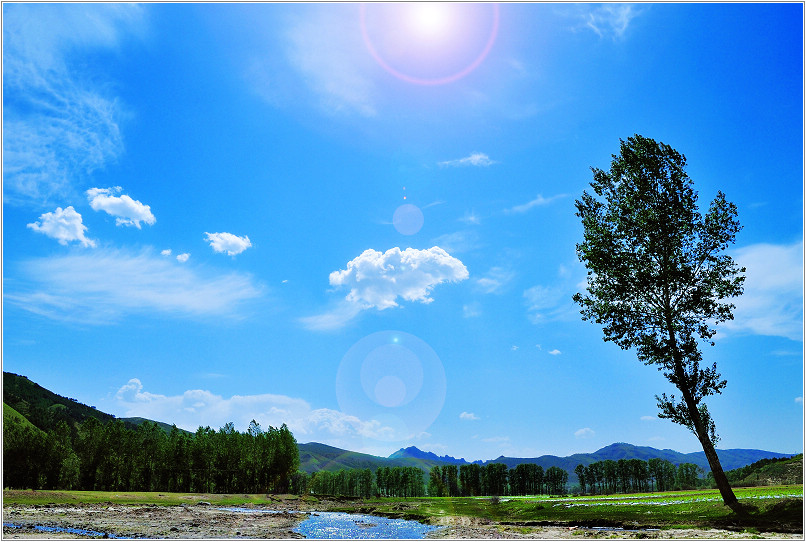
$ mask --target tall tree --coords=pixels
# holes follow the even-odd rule
[[[710,395],[721,393],[726,384],[714,365],[703,368],[700,342],[713,344],[714,325],[732,319],[734,305],[725,300],[742,294],[744,273],[724,251],[733,242],[740,228],[735,205],[727,201],[722,191],[717,194],[705,216],[698,212],[697,195],[685,170],[686,158],[670,146],[636,135],[621,142],[620,155],[614,155],[609,172],[593,168],[592,188],[601,201],[586,191],[576,203],[577,214],[582,220],[585,238],[577,247],[578,256],[588,269],[587,295],[577,294],[573,298],[581,307],[582,318],[603,325],[604,340],[614,342],[624,349],[635,348],[640,361],[657,367],[680,392],[681,400],[665,394],[656,397],[661,416],[692,430],[702,446],[725,504],[738,513],[742,510],[725,476],[714,447],[717,439],[714,422],[703,399]]]

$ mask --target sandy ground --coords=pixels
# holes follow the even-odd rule
[[[170,506],[151,506],[93,505],[67,506],[60,505],[28,506],[11,505],[3,507],[3,522],[23,525],[23,528],[3,528],[3,538],[37,538],[42,539],[65,538],[88,538],[67,533],[46,533],[32,529],[34,525],[56,526],[110,533],[119,537],[188,539],[233,538],[270,538],[289,539],[302,537],[292,530],[297,523],[305,518],[306,514],[287,510],[276,514],[238,513],[202,503],[192,505]],[[749,533],[712,529],[708,530],[682,529],[628,531],[618,530],[598,530],[574,527],[501,525],[484,519],[456,516],[438,517],[438,524],[444,527],[429,534],[428,538],[469,539],[529,538],[549,539],[626,538],[695,539],[748,538],[803,539],[803,533]]]

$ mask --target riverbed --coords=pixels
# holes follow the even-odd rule
[[[802,533],[744,533],[720,530],[677,529],[651,530],[603,530],[553,526],[526,527],[500,524],[481,518],[450,516],[436,518],[435,526],[402,520],[392,520],[364,514],[346,514],[339,512],[280,510],[256,507],[219,507],[202,502],[185,505],[121,505],[99,504],[63,505],[8,505],[3,508],[3,538],[15,539],[92,538],[100,537],[190,539],[278,538],[282,539],[305,538],[440,538],[463,539],[532,538],[550,539],[571,538],[663,538],[705,539],[726,538],[734,539],[749,538],[802,539]]]

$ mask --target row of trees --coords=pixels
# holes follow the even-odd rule
[[[573,470],[578,476],[581,493],[601,494],[655,491],[666,491],[674,489],[692,489],[698,486],[703,469],[691,463],[684,463],[677,466],[667,460],[652,458],[647,461],[635,459],[606,460],[592,463],[587,466],[580,464]]]
[[[376,495],[386,497],[420,497],[425,495],[424,473],[421,469],[414,467],[379,467],[373,476],[371,469],[343,469],[337,472],[319,471],[309,476],[299,472],[295,480],[302,480],[297,486],[301,493],[308,493],[360,497],[368,498]]]
[[[555,465],[545,470],[540,466],[535,464],[521,464],[509,470],[505,464],[491,463],[485,465],[473,464],[457,466],[451,465],[432,467],[429,476],[428,492],[430,496],[491,496],[514,495],[557,494],[565,493],[569,473]]]
[[[230,422],[217,432],[209,427],[199,428],[194,435],[173,427],[169,435],[154,423],[146,422],[134,428],[127,427],[120,419],[103,424],[95,418],[89,418],[75,428],[62,421],[51,431],[43,431],[18,419],[5,423],[3,440],[4,486],[12,488],[103,490],[110,491],[168,491],[191,492],[288,492],[291,488],[292,477],[299,467],[299,455],[296,441],[287,426],[264,430],[254,420],[245,433],[238,432]]]

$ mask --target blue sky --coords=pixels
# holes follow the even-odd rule
[[[574,254],[582,233],[573,205],[591,180],[590,166],[606,169],[621,140],[639,132],[684,152],[703,209],[720,189],[737,205],[743,229],[730,253],[747,269],[746,291],[704,358],[717,363],[729,386],[708,403],[722,438],[719,447],[801,452],[803,439],[803,67],[802,4],[552,4],[487,5],[269,4],[3,4],[3,366],[59,393],[116,415],[148,417],[185,427],[287,423],[299,442],[317,441],[385,456],[405,445],[470,459],[586,452],[619,441],[689,452],[700,449],[693,434],[657,417],[654,395],[674,391],[659,372],[602,339],[600,327],[581,320],[571,298],[584,284],[585,270]]]

